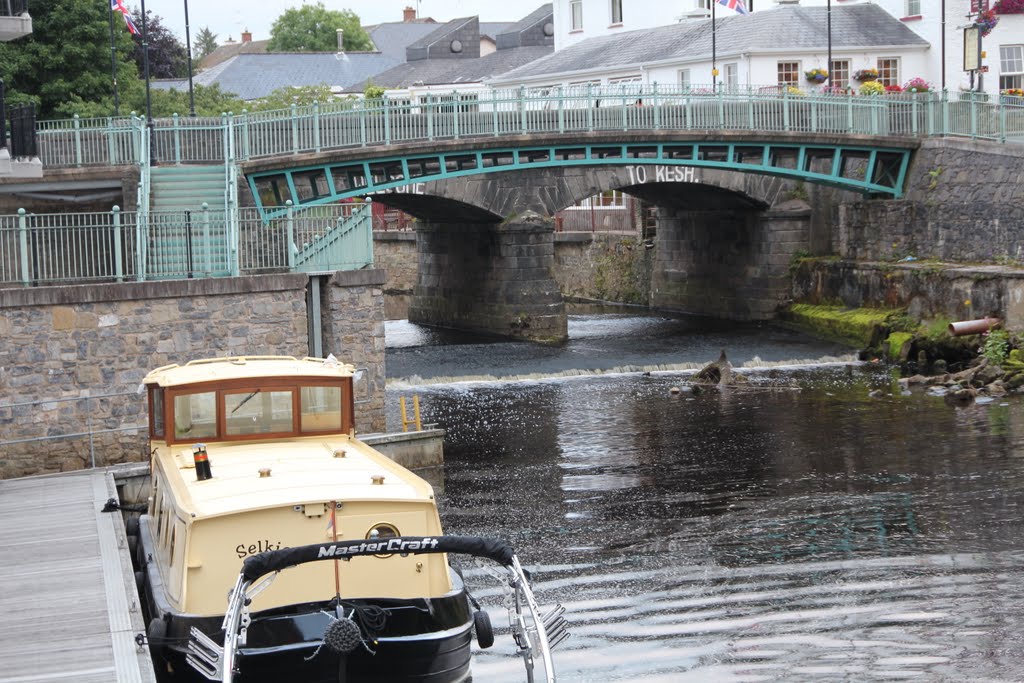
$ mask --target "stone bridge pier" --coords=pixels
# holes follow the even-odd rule
[[[553,276],[554,244],[552,222],[532,213],[500,223],[422,222],[417,229],[418,279],[410,304],[409,321],[543,342],[559,343],[567,339],[567,319],[559,287]]]

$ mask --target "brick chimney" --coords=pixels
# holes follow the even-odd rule
[[[248,30],[244,30],[241,34],[241,41],[244,45],[244,43],[248,43],[252,41],[252,34]]]
[[[416,9],[408,6],[403,9],[403,22],[407,23],[416,21],[417,15]]]

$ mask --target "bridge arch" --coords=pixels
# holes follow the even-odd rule
[[[769,319],[787,294],[786,273],[794,252],[810,250],[812,221],[810,208],[782,207],[800,181],[839,189],[841,194],[899,196],[916,141],[870,140],[860,136],[763,136],[752,133],[678,134],[662,131],[656,135],[597,133],[573,141],[564,137],[485,141],[450,140],[391,147],[386,156],[379,150],[359,149],[244,164],[243,170],[267,217],[276,215],[286,197],[310,206],[364,194],[421,218],[417,231],[418,279],[410,304],[410,321],[547,341],[561,341],[567,334],[564,304],[554,276],[554,213],[603,190],[615,189],[639,196],[659,207],[649,303],[656,307],[737,319]]]
[[[825,135],[720,131],[710,133],[663,131],[632,132],[610,131],[554,136],[516,136],[487,139],[430,141],[374,149],[362,148],[276,158],[243,164],[243,170],[257,204],[266,219],[284,214],[287,200],[295,206],[311,206],[415,185],[490,175],[592,167],[622,168],[633,174],[631,185],[653,176],[684,173],[679,168],[721,170],[778,177],[831,186],[864,194],[891,197],[901,197],[911,157],[918,141],[855,135]]]

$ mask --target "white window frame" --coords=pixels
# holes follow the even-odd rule
[[[1000,52],[999,86],[1001,90],[1013,88],[1024,88],[1024,44],[1000,45]]]
[[[612,25],[621,25],[623,22],[623,0],[610,0],[610,7],[609,11],[610,23]]]
[[[735,62],[732,62],[723,64],[723,78],[722,85],[728,88],[737,88],[739,85],[739,64]]]
[[[832,63],[829,68],[829,85],[831,86],[844,88],[849,86],[851,82],[853,73],[850,59],[842,58],[844,59],[833,59]],[[839,65],[843,68],[835,68]]]
[[[677,72],[677,82],[680,87],[684,89],[690,87],[691,83],[691,69],[686,68],[684,69],[679,69]]]
[[[906,0],[905,6],[906,10],[905,16],[920,16],[922,13],[922,4],[921,0]]]
[[[569,3],[570,25],[570,32],[583,31],[583,0],[570,0]]]
[[[896,56],[886,56],[877,58],[876,63],[876,68],[879,74],[878,80],[883,86],[894,85],[900,85],[902,78],[901,74],[902,70],[902,66],[901,59]],[[895,62],[895,67],[894,74],[887,76],[886,70],[882,68],[882,61],[890,62]]]
[[[800,75],[802,66],[802,62],[798,60],[783,59],[785,60],[779,60],[776,64],[776,77],[777,85],[782,86],[791,86],[798,87],[800,83]],[[792,76],[792,80],[782,80],[782,74],[780,70],[783,64],[796,66],[793,70],[787,69],[786,74]]]

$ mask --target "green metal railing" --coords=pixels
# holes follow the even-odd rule
[[[26,287],[88,282],[115,282],[216,277],[281,272],[322,272],[362,268],[372,264],[372,247],[365,243],[371,238],[369,205],[347,204],[291,211],[290,216],[265,223],[255,208],[234,209],[235,219],[224,209],[204,207],[199,211],[151,211],[144,221],[141,212],[122,211],[64,214],[29,214],[22,210],[16,215],[0,215],[0,287]],[[304,253],[304,268],[297,267],[296,254]]]
[[[172,118],[155,120],[151,132],[152,158],[159,163],[226,163],[229,156],[237,161],[413,141],[601,131],[699,130],[855,134],[891,136],[959,136],[997,140],[1024,140],[1024,100],[1005,96],[991,100],[983,94],[938,92],[868,96],[820,93],[798,94],[776,86],[739,88],[675,87],[652,85],[605,88],[556,88],[542,91],[489,89],[441,96],[431,95],[414,102],[382,100],[320,104],[259,113],[226,114],[218,118]],[[41,160],[46,168],[136,163],[140,149],[132,132],[141,126],[139,117],[42,121],[38,127]]]

